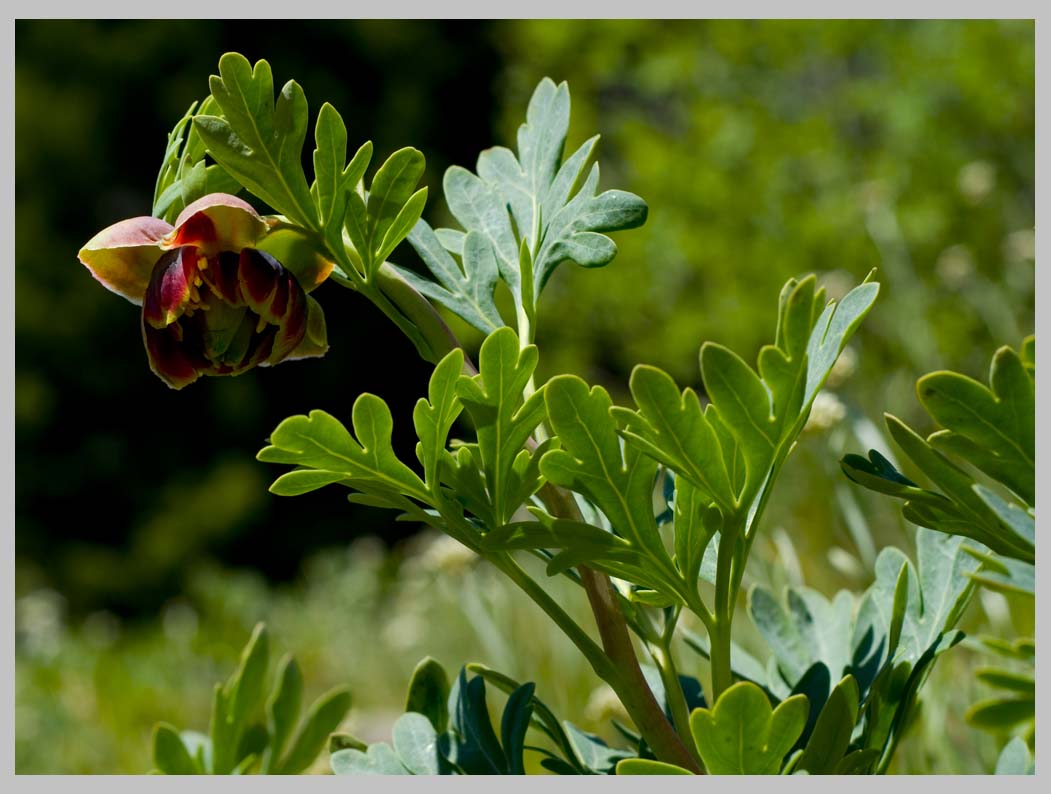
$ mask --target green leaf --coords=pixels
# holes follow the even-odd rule
[[[388,406],[378,397],[367,393],[359,396],[353,405],[352,420],[356,441],[339,421],[323,411],[313,409],[308,416],[293,416],[283,421],[270,436],[270,444],[257,455],[259,461],[292,464],[341,475],[351,480],[355,488],[372,495],[386,496],[402,494],[429,504],[430,496],[425,485],[415,473],[397,459],[391,444],[393,422]]]
[[[576,755],[572,744],[562,724],[547,705],[534,694],[531,701],[532,711],[531,718],[534,726],[546,734],[558,746],[569,761],[575,763]],[[522,684],[508,676],[478,663],[470,663],[466,668],[509,695],[520,689]],[[585,770],[578,769],[573,773],[578,773]]]
[[[448,711],[449,683],[447,674],[438,661],[430,657],[425,657],[416,667],[410,681],[405,707],[405,712],[414,712],[424,715],[439,733],[444,733],[448,725]]]
[[[349,733],[334,733],[329,736],[328,746],[330,754],[346,749],[356,749],[366,753],[369,746]]]
[[[343,246],[340,236],[347,210],[349,194],[354,193],[371,159],[373,147],[370,141],[360,147],[350,162],[346,164],[347,148],[347,131],[342,118],[333,106],[326,102],[320,109],[315,128],[316,147],[313,156],[315,180],[311,188],[311,194],[317,207],[318,216],[326,241],[334,248]]]
[[[618,763],[633,754],[625,750],[609,747],[607,743],[597,735],[583,731],[568,721],[564,721],[563,725],[572,747],[574,756],[581,766],[595,774],[609,774],[613,773]]]
[[[159,723],[154,727],[153,738],[153,766],[163,774],[172,775],[184,775],[203,774],[204,770],[200,769],[191,756],[175,728],[167,723]]]
[[[394,240],[387,253],[391,251],[409,231],[418,219],[426,198],[426,190],[416,192],[416,187],[425,169],[425,158],[421,152],[411,147],[405,147],[394,152],[379,169],[373,178],[367,201],[367,246],[363,254],[367,253],[374,268],[378,268],[386,256],[381,253],[392,238],[387,237],[389,231],[394,230]],[[406,221],[411,212],[399,221],[399,216],[409,203],[418,210],[411,222]]]
[[[1025,673],[997,668],[981,668],[976,673],[977,679],[990,686],[1014,692],[1026,693],[1032,695],[1035,691],[1035,679],[1032,673]]]
[[[920,503],[907,503],[904,509],[907,519],[926,527],[979,540],[996,552],[1032,562],[1032,548],[1018,538],[1015,532],[1004,527],[997,515],[973,488],[974,480],[969,474],[936,451],[918,434],[895,417],[886,415],[887,425],[894,440],[924,473],[952,501],[948,507],[941,507]]]
[[[408,235],[420,218],[426,203],[428,190],[425,186],[413,194],[401,208],[382,238],[373,254],[373,262],[381,265],[394,250]]]
[[[875,449],[871,449],[867,460],[859,455],[849,454],[841,460],[841,468],[849,479],[872,490],[901,498],[947,505],[950,501],[940,494],[920,488],[917,484],[900,473],[891,462]]]
[[[407,238],[435,278],[437,283],[405,268],[395,267],[396,271],[409,283],[424,295],[447,307],[474,327],[486,333],[493,331],[505,324],[494,302],[493,293],[500,275],[492,243],[479,231],[471,231],[462,242],[459,251],[462,261],[462,266],[443,246],[435,232],[424,220],[419,220]],[[441,232],[451,232],[442,228]]]
[[[870,748],[855,750],[847,754],[836,766],[835,775],[854,775],[869,774],[873,763],[880,757],[880,750]]]
[[[838,774],[840,764],[846,756],[858,715],[859,693],[857,683],[852,676],[846,676],[833,689],[819,715],[803,754],[796,764],[796,769],[802,769],[812,774]]]
[[[204,145],[191,122],[195,114],[206,115],[216,111],[217,107],[213,98],[209,96],[199,106],[195,101],[169,134],[165,154],[156,184],[151,214],[172,223],[187,205],[207,194],[219,192],[234,194],[241,189],[240,184],[218,165],[206,165]]]
[[[318,215],[301,165],[301,154],[306,135],[308,116],[307,102],[299,85],[291,80],[282,88],[275,104],[271,68],[265,60],[259,60],[253,68],[243,55],[228,52],[219,59],[219,75],[210,77],[211,93],[222,112],[222,116],[195,116],[194,126],[214,159],[253,193],[299,225],[319,231]]]
[[[412,775],[439,775],[442,769],[441,758],[438,748],[438,734],[430,721],[422,714],[410,712],[402,715],[395,723],[393,730],[393,746],[401,762]]]
[[[742,531],[749,537],[757,523],[779,469],[806,422],[814,399],[844,346],[871,307],[880,288],[874,283],[864,283],[847,294],[840,303],[830,302],[822,311],[823,290],[816,289],[813,275],[801,280],[790,279],[781,291],[775,344],[763,347],[758,358],[758,372],[728,348],[707,341],[701,348],[700,361],[704,387],[712,403],[703,412],[695,393],[687,388],[681,395],[672,380],[657,369],[640,367],[633,372],[632,389],[639,410],[614,409],[627,443],[659,461],[700,490],[723,511],[726,532]]]
[[[1010,541],[1026,548],[1035,547],[1035,520],[1033,511],[1028,511],[1013,502],[1008,502],[984,485],[976,483],[971,487],[979,497],[1000,520],[1003,527],[1011,532]]]
[[[637,550],[644,552],[659,586],[653,581],[644,583],[653,588],[681,598],[680,577],[665,548],[653,514],[652,497],[657,463],[631,447],[621,448],[610,411],[611,401],[607,392],[599,385],[590,389],[576,376],[562,375],[550,380],[544,390],[549,420],[563,448],[547,452],[540,463],[541,473],[550,481],[584,495],[607,516],[615,532]]]
[[[1030,504],[1035,503],[1035,398],[1033,378],[1027,371],[1019,354],[1005,346],[998,350],[992,361],[989,388],[974,380],[958,373],[941,371],[924,375],[917,383],[917,393],[921,403],[935,420],[953,434],[962,437],[984,453],[974,461],[983,471],[1012,488]]]
[[[635,412],[619,407],[612,408],[613,414],[623,426],[622,435],[644,452],[675,471],[691,482],[727,513],[732,511],[736,495],[731,484],[717,435],[706,419],[696,394],[691,388],[680,393],[673,379],[663,371],[653,367],[639,365],[631,373],[630,388],[639,410]]]
[[[505,707],[501,722],[501,739],[508,766],[508,774],[525,775],[524,758],[524,742],[533,712],[533,697],[536,685],[528,682],[512,692]]]
[[[445,757],[468,774],[506,774],[507,761],[491,724],[487,707],[484,680],[478,676],[468,681],[465,669],[461,671],[452,688],[449,698],[449,709],[451,717],[449,751]]]
[[[917,567],[922,601],[910,600],[902,630],[899,653],[916,664],[925,653],[937,646],[941,637],[957,623],[973,592],[973,583],[969,575],[978,569],[979,562],[964,551],[962,538],[921,529],[917,529]]]
[[[351,695],[344,687],[337,687],[322,695],[311,705],[296,735],[288,752],[277,769],[277,774],[299,774],[308,768],[324,748],[330,734],[339,726],[351,705]]]
[[[688,481],[684,479],[677,483],[674,500],[674,540],[676,561],[685,581],[694,584],[701,576],[707,550],[723,524],[723,515],[720,509],[713,505],[707,504],[703,494]]]
[[[270,736],[269,749],[263,760],[263,772],[267,773],[274,767],[284,750],[285,746],[293,731],[297,722],[302,701],[303,683],[302,674],[297,663],[291,656],[286,656],[279,667],[277,683],[268,700],[266,708]]]
[[[783,760],[802,732],[806,722],[808,706],[805,696],[795,696],[783,701],[776,709],[772,709],[765,693],[757,685],[741,681],[725,690],[712,709],[696,709],[691,713],[690,726],[699,752],[709,774],[778,774]]]
[[[506,523],[518,508],[539,486],[539,456],[522,449],[545,414],[544,393],[542,388],[523,401],[523,393],[536,367],[538,356],[536,346],[528,345],[520,349],[518,336],[509,328],[501,328],[491,334],[482,345],[479,356],[479,374],[472,377],[462,376],[456,386],[456,393],[476,426],[479,452],[495,523],[499,525]]]
[[[317,118],[315,129],[316,147],[313,154],[315,181],[311,191],[314,196],[321,225],[326,230],[333,225],[342,226],[342,209],[345,213],[345,199],[344,172],[347,150],[347,131],[341,115],[329,102],[322,105]]]
[[[845,673],[852,661],[852,649],[850,643],[854,600],[848,591],[840,591],[831,603],[818,592],[808,588],[786,588],[785,602],[787,609],[766,589],[756,585],[749,594],[748,609],[750,616],[774,654],[780,671],[790,688],[795,686],[815,663],[822,663],[833,677],[838,678]],[[828,695],[827,687],[821,694],[821,703]]]
[[[693,773],[681,767],[671,764],[649,759],[635,758],[626,758],[617,763],[616,770],[616,775],[692,775]]]
[[[420,440],[420,458],[424,467],[426,488],[433,494],[437,496],[439,484],[438,468],[446,449],[448,435],[452,426],[463,408],[456,394],[456,387],[463,367],[464,357],[462,349],[454,348],[436,366],[429,381],[428,394],[429,399],[420,398],[413,411],[413,419],[416,432]]]
[[[239,668],[227,685],[226,693],[229,699],[229,706],[226,718],[236,729],[241,726],[257,711],[265,695],[266,676],[269,660],[269,645],[268,636],[264,625],[260,623],[255,627],[247,645],[242,652]]]
[[[330,763],[334,775],[406,775],[411,774],[404,766],[392,748],[387,743],[379,743],[369,746],[367,752],[351,748],[340,750],[331,755]]]
[[[965,544],[963,550],[982,563],[982,567],[969,575],[975,583],[997,592],[1008,593],[1017,593],[1035,597],[1035,565],[989,553],[983,553]]]
[[[1032,696],[1019,698],[997,698],[981,701],[970,708],[965,714],[965,718],[970,725],[988,730],[1004,731],[1005,732],[1032,721],[1035,715],[1035,702]]]

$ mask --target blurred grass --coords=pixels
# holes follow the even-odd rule
[[[494,571],[453,542],[427,534],[390,554],[368,539],[311,559],[297,584],[271,589],[257,575],[210,569],[198,570],[187,593],[168,604],[155,622],[126,625],[109,613],[95,613],[79,624],[65,621],[62,598],[48,589],[27,594],[17,601],[16,704],[16,770],[20,773],[142,773],[149,769],[150,730],[156,721],[206,730],[213,684],[228,676],[255,621],[267,621],[276,653],[293,652],[304,671],[308,698],[338,684],[350,685],[355,703],[343,728],[368,741],[389,741],[391,725],[400,713],[412,667],[425,655],[435,656],[452,674],[467,662],[480,661],[519,679],[537,681],[537,694],[560,716],[617,742],[609,717],[625,718],[614,699],[567,640],[553,629],[539,610]],[[961,715],[982,693],[972,674],[984,656],[961,646],[942,657],[922,694],[922,716],[900,745],[892,773],[985,773],[991,771],[999,744],[994,738],[965,726]],[[779,552],[761,543],[751,573],[776,586],[795,581],[783,538]],[[1012,631],[1001,607],[985,611],[976,601],[966,621],[969,629],[998,632]],[[582,592],[564,578],[549,580],[558,600],[581,622],[588,612]],[[678,650],[680,671],[707,679],[704,661],[682,646]],[[740,642],[763,659],[766,654],[742,610],[739,614]],[[497,708],[504,698],[494,693],[489,704]],[[328,769],[324,757],[315,771]]]

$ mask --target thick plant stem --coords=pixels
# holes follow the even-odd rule
[[[676,764],[697,773],[702,773],[702,769],[685,743],[668,720],[645,679],[638,662],[624,616],[619,607],[611,580],[604,574],[580,564],[578,569],[597,625],[604,650],[616,668],[623,685],[619,690],[614,682],[608,681],[659,760]],[[579,510],[568,493],[548,482],[541,491],[542,497],[553,515],[576,520],[582,520]]]
[[[678,765],[699,774],[702,770],[682,739],[669,722],[649,687],[639,665],[624,618],[620,611],[610,577],[579,565],[579,571],[598,626],[604,649],[620,674],[617,679],[622,685],[619,689],[610,682],[634,722],[659,760]]]

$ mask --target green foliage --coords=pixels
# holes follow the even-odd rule
[[[205,145],[196,127],[191,124],[196,115],[211,115],[216,109],[215,100],[210,96],[200,103],[194,102],[168,135],[168,141],[155,189],[151,214],[173,224],[184,207],[207,194],[219,192],[234,193],[240,189],[240,184],[219,165],[205,163]]]
[[[720,697],[712,710],[696,709],[690,716],[690,727],[707,771],[711,774],[779,774],[783,760],[800,735],[806,722],[807,700],[802,696],[795,696],[784,701],[773,710],[763,690],[749,682],[740,682],[726,690]]]
[[[995,358],[989,388],[949,372],[921,380],[921,401],[947,429],[925,440],[893,416],[887,420],[894,438],[942,492],[920,489],[879,455],[843,461],[847,473],[870,487],[907,499],[904,516],[944,534],[920,531],[916,566],[894,548],[876,558],[876,581],[857,603],[842,593],[830,603],[815,591],[788,590],[787,609],[764,589],[754,589],[750,604],[754,622],[774,653],[766,671],[734,648],[731,624],[745,569],[775,482],[841,352],[875,301],[880,285],[867,282],[830,302],[814,276],[790,280],[781,291],[774,343],[761,348],[755,369],[728,348],[709,342],[701,347],[700,366],[708,406],[658,368],[636,368],[630,383],[636,409],[614,407],[609,390],[563,374],[535,388],[537,299],[558,263],[605,266],[617,249],[601,232],[639,226],[647,206],[632,193],[597,193],[598,167],[587,168],[596,138],[562,161],[569,125],[569,88],[541,80],[519,133],[517,155],[502,147],[482,152],[476,174],[455,166],[446,173],[443,192],[463,231],[431,228],[421,217],[428,192],[415,189],[426,167],[422,153],[410,147],[398,150],[378,169],[367,192],[362,181],[373,152],[366,143],[347,165],[347,131],[336,109],[323,105],[315,130],[313,185],[301,166],[308,121],[306,98],[294,80],[283,86],[275,105],[270,65],[227,53],[222,59],[206,112],[184,118],[171,134],[154,201],[167,213],[208,182],[207,153],[216,180],[228,175],[280,214],[268,223],[292,230],[337,263],[336,280],[367,295],[433,362],[446,350],[413,414],[422,478],[394,453],[392,412],[381,398],[363,393],[352,405],[353,434],[323,410],[289,418],[276,428],[258,460],[299,467],[274,481],[272,493],[297,496],[334,483],[348,487],[354,502],[397,509],[403,518],[435,526],[487,559],[538,603],[611,686],[639,727],[633,751],[611,747],[600,737],[558,720],[527,685],[487,669],[469,679],[465,667],[452,685],[433,659],[418,665],[390,744],[367,745],[346,734],[329,738],[334,772],[350,774],[524,774],[526,749],[539,749],[544,767],[558,773],[669,772],[668,758],[711,773],[855,773],[884,770],[916,711],[918,693],[937,656],[963,639],[957,624],[983,565],[993,588],[1027,591],[1035,546],[1032,424],[1034,356],[1031,343]],[[268,648],[264,631],[256,630],[233,678],[216,688],[208,737],[159,725],[154,734],[155,764],[161,772],[290,773],[306,770],[350,706],[341,689],[317,700],[296,732],[304,682],[293,661],[285,661],[267,698]],[[699,683],[677,674],[671,646],[683,607],[698,615],[706,630],[713,706],[704,707]],[[561,573],[587,589],[602,646],[513,558],[522,549],[547,561],[548,575]],[[1015,696],[974,708],[975,724],[1013,729],[1032,712],[1033,678],[990,668],[983,678]],[[488,334],[476,371],[424,296],[437,300]],[[436,285],[385,261],[407,235],[441,284]],[[505,327],[493,295],[501,279],[514,297],[518,333]],[[487,680],[509,694],[498,725],[493,725],[486,698]],[[476,430],[476,442],[449,442],[449,432],[464,409]],[[1006,489],[993,490],[947,457],[962,457]],[[627,629],[640,637],[656,667],[640,667]],[[526,747],[530,726],[544,734],[556,751]],[[962,536],[983,540],[989,549],[964,547]],[[714,601],[703,598],[701,580],[714,584]],[[1027,765],[1011,750],[1004,768]],[[663,504],[653,504],[657,483],[663,484]]]
[[[917,382],[917,394],[930,415],[945,428],[930,435],[926,440],[895,417],[887,415],[887,424],[892,436],[909,457],[940,490],[924,490],[898,472],[878,453],[871,450],[869,460],[850,454],[841,461],[846,475],[865,487],[904,499],[903,515],[914,523],[977,540],[998,554],[1030,564],[1034,560],[1035,472],[1035,407],[1034,396],[1035,364],[1026,365],[1025,360],[1032,361],[1033,337],[1023,341],[1023,354],[1004,346],[993,356],[988,387],[957,373],[945,371],[930,373]],[[971,465],[1011,491],[1016,497],[1007,499],[951,460],[951,457]]]
[[[954,629],[974,590],[970,576],[980,564],[966,552],[962,539],[919,528],[917,532],[918,563],[915,567],[902,552],[893,548],[884,549],[876,560],[876,582],[856,601],[848,591],[840,591],[831,603],[814,590],[787,588],[786,608],[767,590],[757,585],[750,594],[748,612],[770,647],[776,663],[759,683],[781,699],[796,691],[807,691],[811,703],[809,735],[811,742],[828,720],[841,720],[845,709],[852,709],[857,721],[844,728],[839,741],[850,741],[881,769],[885,769],[915,710],[918,693],[938,656],[964,639],[961,631]],[[843,682],[833,690],[830,682],[847,675],[854,695],[842,690]],[[808,750],[800,761],[813,762]]]
[[[944,427],[925,438],[888,413],[886,422],[895,440],[912,461],[940,490],[923,489],[900,473],[874,449],[868,459],[848,454],[840,463],[848,477],[868,488],[904,499],[903,516],[916,523],[983,545],[961,544],[959,548],[973,558],[967,572],[975,582],[991,590],[1035,597],[1035,339],[1030,335],[1017,351],[1005,346],[996,351],[991,363],[988,387],[961,374],[947,371],[932,372],[917,381],[917,396],[930,415]],[[970,724],[999,733],[1019,732],[1032,743],[1035,731],[1034,674],[1001,668],[986,668],[978,676],[1001,692],[969,708],[967,717]]]
[[[301,153],[306,137],[308,114],[307,102],[301,87],[294,81],[289,81],[282,87],[275,104],[273,78],[270,66],[264,59],[253,66],[239,53],[227,53],[220,58],[219,75],[210,77],[211,93],[222,115],[201,115],[194,118],[194,126],[212,156],[232,176],[275,209],[301,226],[315,230],[319,228],[318,214],[301,163]]]
[[[457,395],[473,421],[477,434],[477,446],[469,447],[476,467],[483,475],[491,504],[490,525],[495,527],[507,523],[519,506],[537,490],[540,480],[539,466],[543,452],[550,444],[532,451],[523,448],[545,416],[544,390],[537,391],[525,398],[526,389],[531,381],[538,359],[537,348],[533,345],[519,346],[519,339],[510,328],[501,328],[487,337],[479,353],[479,375],[459,379],[456,388]]]
[[[675,765],[648,759],[632,758],[620,761],[616,768],[616,774],[621,775],[690,775],[689,771]]]
[[[281,660],[275,680],[267,697],[267,674],[269,662],[269,640],[264,624],[258,624],[242,654],[239,667],[225,683],[216,685],[209,734],[204,735],[194,731],[178,731],[168,723],[157,723],[153,736],[153,766],[161,774],[298,774],[310,767],[350,708],[351,698],[345,687],[338,687],[320,696],[309,708],[300,722],[303,683],[302,675],[294,659],[288,656]],[[265,696],[265,721],[257,720],[264,709]]]
[[[406,712],[394,723],[392,744],[378,743],[367,747],[353,739],[341,741],[353,745],[335,748],[330,761],[336,775],[386,774],[451,775],[525,774],[524,752],[527,748],[543,754],[542,766],[559,774],[611,773],[613,765],[627,754],[610,750],[600,738],[581,731],[568,722],[561,724],[547,706],[534,695],[534,683],[520,684],[507,676],[477,664],[461,670],[450,691],[444,669],[430,657],[419,664],[410,685]],[[492,724],[486,698],[486,680],[509,694],[497,727]],[[555,743],[556,752],[526,744],[526,734],[532,726]],[[439,706],[436,699],[440,689],[446,689],[446,700]],[[430,713],[409,710],[416,705],[423,705]],[[477,674],[468,679],[468,668]]]
[[[444,305],[481,331],[490,332],[504,323],[492,299],[497,280],[505,281],[514,298],[520,328],[534,321],[540,294],[557,265],[570,261],[584,267],[602,267],[616,256],[616,246],[603,232],[634,228],[646,222],[647,205],[636,195],[616,189],[597,194],[599,171],[597,162],[587,169],[598,135],[588,139],[576,152],[562,160],[569,127],[570,100],[568,86],[543,78],[529,102],[526,121],[518,130],[518,155],[501,146],[486,149],[478,158],[476,175],[458,165],[448,168],[442,185],[450,211],[465,230],[435,229],[421,221],[408,238],[438,283],[432,282],[402,268],[398,271],[415,289]]]

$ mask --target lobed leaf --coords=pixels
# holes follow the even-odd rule
[[[294,464],[309,468],[340,475],[351,480],[357,489],[382,495],[401,494],[429,504],[430,496],[427,488],[417,475],[397,459],[391,444],[393,422],[388,406],[378,397],[367,393],[359,396],[352,409],[352,423],[357,439],[353,438],[339,421],[323,411],[313,409],[308,416],[293,416],[283,421],[270,436],[270,444],[257,454],[257,459],[266,462]]]
[[[275,104],[271,68],[265,60],[258,61],[253,68],[247,59],[237,53],[226,53],[219,60],[220,75],[210,77],[211,92],[223,116],[197,115],[192,122],[211,155],[222,167],[253,193],[299,225],[315,230],[319,229],[318,213],[304,174],[300,158],[306,135],[308,112],[307,102],[299,85],[291,80],[282,87]]]
[[[709,774],[778,774],[785,756],[789,753],[805,726],[808,707],[806,698],[802,696],[791,697],[772,709],[765,693],[757,686],[748,682],[738,682],[723,692],[712,710],[701,708],[691,712],[690,726],[699,752]]]
[[[539,390],[524,400],[523,394],[534,372],[538,358],[537,347],[530,345],[520,348],[518,336],[509,328],[501,328],[489,335],[482,345],[479,356],[479,374],[472,377],[462,375],[456,384],[456,394],[476,426],[478,442],[477,449],[492,510],[492,518],[497,526],[506,523],[522,503],[537,490],[540,483],[540,455],[523,450],[527,441],[545,415],[544,389]]]

